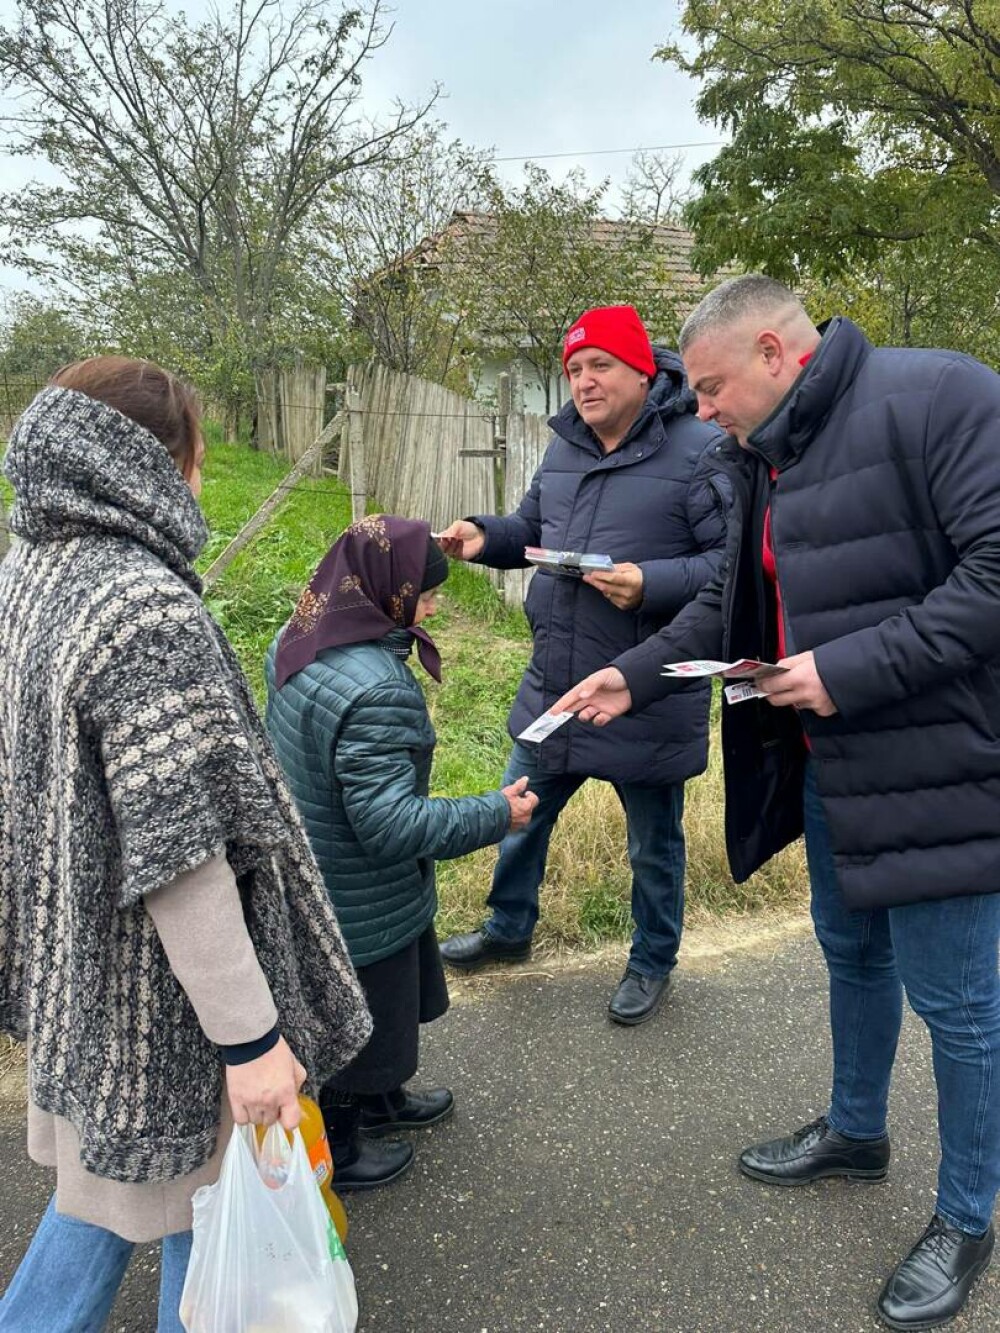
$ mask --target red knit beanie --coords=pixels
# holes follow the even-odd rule
[[[585,347],[596,347],[611,354],[628,365],[652,378],[657,372],[649,337],[635,308],[630,305],[593,308],[580,316],[567,332],[564,343],[563,359],[564,371],[570,356]]]

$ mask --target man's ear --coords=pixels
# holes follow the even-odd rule
[[[757,345],[761,356],[765,363],[772,372],[776,371],[781,368],[784,352],[784,348],[782,340],[776,332],[769,330],[763,330],[757,336]]]

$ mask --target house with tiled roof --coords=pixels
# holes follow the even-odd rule
[[[673,296],[671,328],[650,328],[652,338],[671,341],[680,323],[705,291],[705,282],[692,268],[693,233],[682,227],[666,223],[644,225],[641,230],[650,236],[652,255],[648,268],[648,284],[656,283],[659,293],[665,285]],[[423,240],[397,262],[400,269],[416,266],[434,269],[462,262],[463,251],[496,235],[497,219],[488,212],[456,211],[444,228]],[[477,394],[487,396],[494,387],[500,373],[511,370],[509,330],[482,330],[476,335],[479,346]],[[520,382],[521,400],[526,411],[544,412],[547,392],[535,369],[523,360],[513,367]],[[592,237],[603,247],[614,250],[625,245],[636,235],[637,223],[600,218],[593,224]],[[549,404],[559,406],[568,392],[562,376],[553,376],[548,393]],[[632,299],[640,308],[644,305],[641,288]]]

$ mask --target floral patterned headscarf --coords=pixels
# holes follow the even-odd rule
[[[404,628],[415,638],[421,664],[437,682],[441,680],[440,655],[428,633],[412,624],[427,562],[430,525],[425,521],[375,514],[350,525],[328,551],[299,600],[294,613],[280,636],[275,664],[275,686],[280,689],[293,674],[311,664],[325,648],[381,639],[390,633]]]

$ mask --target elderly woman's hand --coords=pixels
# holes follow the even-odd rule
[[[525,776],[518,779],[511,785],[502,789],[502,793],[506,798],[510,807],[511,817],[509,832],[515,832],[527,827],[538,804],[538,795],[527,790],[528,778]]]

